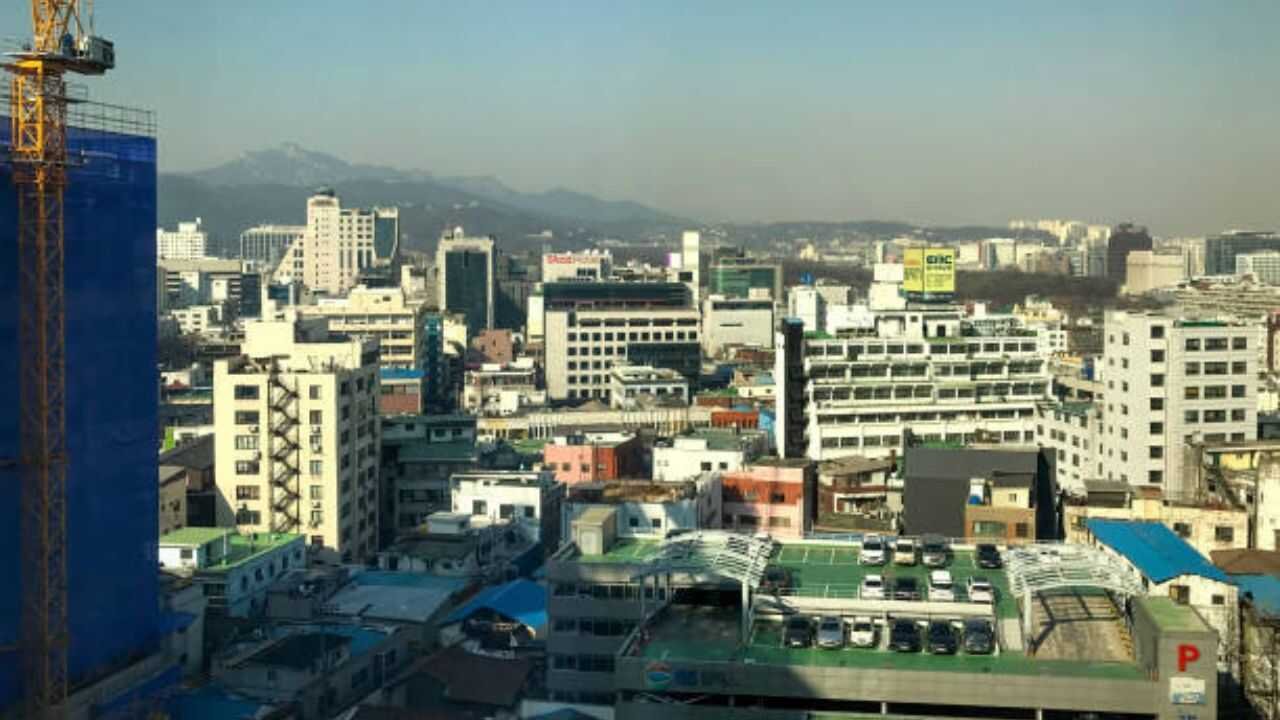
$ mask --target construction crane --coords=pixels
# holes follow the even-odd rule
[[[19,308],[20,433],[22,604],[20,649],[27,718],[45,720],[63,715],[68,692],[69,628],[68,624],[66,482],[67,475],[64,271],[64,192],[68,177],[67,125],[68,105],[66,74],[101,75],[114,66],[114,45],[92,33],[92,0],[31,0],[32,42],[19,51],[6,54],[5,68],[10,74],[11,145],[8,156],[17,193]]]

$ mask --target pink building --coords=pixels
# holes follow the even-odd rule
[[[812,529],[817,509],[817,479],[815,466],[810,460],[766,458],[738,471],[722,474],[723,524],[724,528],[748,532],[766,532],[778,538],[799,538]]]
[[[586,433],[579,435],[556,437],[543,448],[544,469],[554,471],[556,480],[568,485],[597,481],[647,477],[643,460],[643,449],[638,436],[629,433],[613,432],[609,433]]]

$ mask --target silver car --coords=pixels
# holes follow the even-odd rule
[[[834,616],[824,616],[819,619],[817,633],[816,646],[823,648],[835,649],[844,647],[845,642],[845,627],[842,619]]]

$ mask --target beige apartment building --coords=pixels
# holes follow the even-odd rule
[[[293,312],[248,323],[241,356],[216,362],[214,373],[214,415],[218,525],[237,527],[240,532],[303,533],[312,547],[320,547],[345,562],[359,562],[377,551],[380,426],[378,419],[378,341],[332,334],[323,318],[300,319]]]
[[[305,318],[322,318],[327,319],[330,331],[380,340],[380,367],[387,369],[412,369],[421,367],[424,348],[423,323],[426,307],[422,302],[410,300],[401,288],[370,288],[362,285],[353,288],[345,298],[321,298],[316,305],[299,306],[299,314]]]
[[[356,285],[361,271],[390,261],[398,247],[398,208],[355,209],[342,207],[339,199],[332,190],[321,190],[307,199],[307,220],[303,234],[289,246],[274,273],[275,281],[284,283],[300,281],[313,291],[339,296]]]

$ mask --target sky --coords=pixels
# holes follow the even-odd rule
[[[1229,228],[1280,228],[1280,42],[1280,2],[1211,2],[954,2],[685,2],[338,0],[97,0],[97,31],[116,41],[118,66],[108,78],[85,81],[94,99],[153,108],[158,116],[162,171],[199,170],[289,140],[354,161],[428,170],[439,175],[494,175],[522,191],[564,186],[611,199],[634,200],[710,222],[887,219],[937,224],[1002,224],[1013,218],[1073,218],[1096,222],[1137,221],[1163,236],[1198,235]],[[29,34],[25,0],[0,4],[0,41]]]

